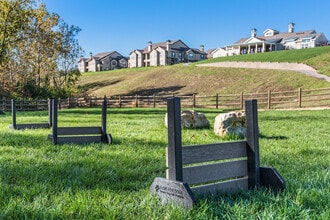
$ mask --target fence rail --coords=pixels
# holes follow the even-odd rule
[[[244,109],[244,101],[250,99],[256,99],[258,102],[258,109],[278,109],[297,108],[320,107],[330,107],[330,88],[304,90],[300,88],[295,91],[282,91],[278,92],[269,91],[261,93],[244,94],[242,91],[240,94],[220,95],[222,94],[210,95],[192,95],[180,96],[182,107],[191,108],[210,108],[233,109]],[[120,108],[131,107],[166,107],[166,101],[170,96],[160,96],[156,95],[150,96],[142,96],[136,95],[134,96],[111,96],[107,97],[107,102],[109,107],[116,107]],[[87,97],[74,97],[58,100],[59,108],[92,107],[97,106],[101,106],[104,99],[104,97],[85,96]],[[17,100],[17,111],[40,111],[48,109],[48,100]],[[4,111],[11,111],[11,100],[4,97],[0,98],[0,108]]]

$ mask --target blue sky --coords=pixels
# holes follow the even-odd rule
[[[141,49],[147,46],[147,42],[151,41],[155,43],[179,39],[192,48],[199,48],[200,45],[204,45],[206,50],[213,48],[222,47],[232,43],[242,37],[249,37],[251,28],[256,28],[258,36],[268,28],[276,29],[281,32],[286,32],[288,23],[295,22],[295,31],[300,31],[313,29],[319,32],[323,32],[330,41],[330,17],[329,12],[330,4],[329,0],[232,0],[43,0],[48,10],[59,14],[68,24],[77,26],[82,29],[78,36],[79,42],[85,52],[85,57],[91,52],[95,54],[103,52],[116,51],[127,57],[135,49]]]

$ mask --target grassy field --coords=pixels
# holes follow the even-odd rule
[[[254,69],[245,69],[210,67],[198,67],[193,64],[188,66],[179,64],[172,66],[125,69],[99,72],[94,72],[84,73],[81,78],[79,84],[81,91],[98,97],[118,95],[169,95],[174,94],[179,95],[183,95],[195,93],[199,95],[231,94],[244,93],[275,91],[288,91],[296,90],[300,87],[304,89],[329,88],[330,83],[292,71],[285,71]],[[261,61],[284,62],[303,62],[317,69],[319,73],[330,76],[330,47],[315,48],[300,50],[281,51],[258,54],[252,54],[241,56],[235,56],[212,59],[202,62],[239,61]]]
[[[286,180],[287,187],[284,191],[276,193],[265,188],[225,195],[216,198],[210,197],[202,198],[194,209],[188,211],[172,205],[162,205],[157,198],[150,195],[149,187],[155,177],[165,176],[165,148],[167,144],[167,130],[164,125],[165,109],[155,109],[131,108],[123,109],[109,108],[107,130],[113,135],[114,145],[99,144],[54,146],[46,140],[50,130],[44,129],[16,131],[7,129],[12,120],[9,114],[0,117],[0,219],[325,219],[330,218],[330,174],[330,128],[328,123],[330,116],[330,110],[305,111],[259,111],[259,125],[261,133],[260,144],[261,166],[274,166]],[[59,126],[100,125],[100,108],[59,110]],[[214,135],[212,128],[197,130],[182,130],[183,144],[211,143],[225,141]],[[47,112],[17,112],[17,123],[40,122],[47,121]],[[206,114],[212,125],[215,117],[222,110],[208,109],[197,109]]]

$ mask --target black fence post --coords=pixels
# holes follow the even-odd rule
[[[57,107],[58,103],[57,104],[57,99],[53,99],[52,102],[52,109],[53,107],[52,114],[52,134],[53,144],[57,144],[57,137],[58,121],[57,122],[58,115],[58,111]]]
[[[260,184],[260,169],[259,146],[259,138],[258,119],[257,100],[249,100],[245,101],[246,120],[247,132],[247,141],[246,139],[247,145],[248,168],[248,184],[249,188],[253,188],[259,186]]]
[[[17,129],[16,120],[16,102],[13,98],[11,101],[12,113],[12,125],[13,129]]]
[[[105,95],[104,98],[102,106],[102,139],[105,140],[106,140],[106,129],[107,113],[107,99]]]
[[[168,179],[176,181],[183,181],[182,166],[182,152],[181,129],[181,116],[180,103],[180,99],[176,97],[167,99],[168,125],[168,149],[167,154],[168,170]]]

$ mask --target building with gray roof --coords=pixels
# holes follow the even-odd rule
[[[246,38],[242,38],[235,42],[234,44],[226,46],[227,56],[236,55],[267,52],[270,51],[287,50],[294,49],[313,48],[318,46],[327,45],[328,41],[326,37],[323,33],[318,33],[314,30],[309,30],[297,32],[294,31],[295,23],[288,23],[288,32],[280,32],[274,29],[269,28],[264,31],[262,35],[258,36],[256,28],[251,30],[251,36]]]

